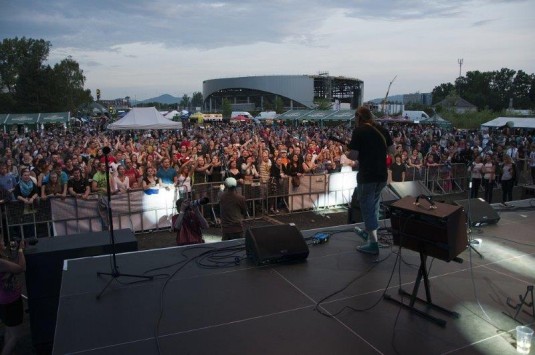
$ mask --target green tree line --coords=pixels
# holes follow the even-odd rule
[[[76,111],[78,107],[93,101],[90,90],[84,89],[85,77],[78,63],[69,56],[53,66],[45,64],[49,55],[51,43],[42,39],[30,39],[23,38],[5,39],[0,43],[0,113],[24,113]]]
[[[503,110],[509,107],[511,100],[513,108],[518,109],[535,109],[535,74],[528,74],[521,70],[516,71],[508,68],[502,68],[501,70],[485,72],[475,71],[468,71],[465,76],[457,78],[455,83],[444,83],[434,88],[432,92],[433,100],[433,104],[436,104],[448,97],[455,96],[459,96],[476,106],[478,111],[489,110],[496,112]]]

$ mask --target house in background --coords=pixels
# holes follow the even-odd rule
[[[435,108],[440,107],[444,110],[453,111],[460,114],[470,112],[476,112],[478,107],[472,104],[460,97],[456,96],[457,97],[448,97],[434,105]]]

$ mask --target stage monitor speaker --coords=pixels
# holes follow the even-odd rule
[[[468,246],[466,219],[461,207],[437,202],[431,203],[427,200],[423,199],[417,203],[415,198],[408,196],[391,204],[391,224],[394,244],[446,261],[451,261],[461,253]]]
[[[417,197],[421,195],[429,196],[436,195],[429,190],[425,184],[421,181],[407,181],[405,182],[393,182],[389,184],[390,189],[395,193],[401,198],[407,197],[408,196]]]
[[[257,265],[303,260],[307,258],[309,253],[308,246],[301,233],[294,225],[275,225],[273,226],[256,227],[247,229],[245,239],[247,256]]]
[[[381,195],[380,199],[382,203],[388,203],[388,204],[399,199],[399,196],[388,186],[387,186],[381,191]]]
[[[39,238],[39,242],[34,246],[30,246],[25,250],[26,264],[26,282],[32,339],[35,346],[42,346],[53,342],[62,276],[64,260],[112,253],[112,249],[109,232],[89,232],[76,235],[60,236],[49,238]],[[115,230],[115,247],[117,253],[137,251],[137,241],[133,232],[129,229]]]
[[[493,224],[497,223],[500,219],[500,217],[496,211],[492,207],[489,203],[484,200],[480,198],[471,198],[473,199],[459,200],[455,200],[454,203],[459,206],[462,206],[466,214],[471,226],[477,226],[489,224]]]

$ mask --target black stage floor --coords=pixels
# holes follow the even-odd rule
[[[413,251],[401,249],[402,263],[397,257],[398,247],[382,249],[378,258],[359,254],[354,250],[361,242],[350,226],[302,232],[305,238],[319,232],[334,233],[326,244],[310,245],[310,254],[306,262],[258,267],[245,260],[236,263],[235,257],[245,257],[243,242],[235,241],[121,254],[117,258],[121,271],[126,273],[160,275],[153,281],[131,284],[125,277],[113,282],[99,301],[95,298],[108,281],[107,277],[97,278],[96,272],[110,270],[110,257],[95,257],[68,261],[64,270],[54,347],[54,354],[377,354],[515,354],[515,327],[519,324],[501,312],[515,313],[506,303],[509,296],[515,304],[535,280],[535,211],[527,204],[519,208],[509,207],[500,212],[501,221],[472,231],[472,236],[482,241],[476,249],[483,254],[483,259],[469,249],[460,254],[463,264],[429,259],[431,291],[434,303],[459,313],[459,318],[452,318],[432,310],[430,314],[448,320],[445,327],[438,326],[383,298],[384,291],[397,298],[399,285],[410,291],[414,285],[420,256]],[[520,322],[533,325],[533,318],[522,312],[519,317]],[[317,302],[337,292],[320,305],[321,314],[316,308]],[[421,286],[419,296],[425,295]]]

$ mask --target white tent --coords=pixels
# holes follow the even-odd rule
[[[512,122],[514,128],[524,128],[535,129],[535,117],[497,117],[497,118],[482,124],[481,127],[490,127],[494,128],[498,127],[502,127],[508,124],[508,122]]]
[[[165,114],[164,115],[165,118],[173,120],[172,119],[176,116],[180,116],[180,112],[177,111],[177,110],[174,110],[170,111]]]
[[[182,128],[182,123],[172,121],[166,118],[153,107],[143,107],[141,108],[134,108],[127,113],[124,117],[108,126],[108,129],[115,130],[137,130],[160,129],[178,129]]]

